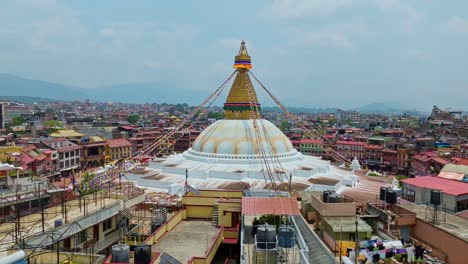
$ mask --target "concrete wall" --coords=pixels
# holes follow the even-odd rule
[[[328,216],[354,216],[356,213],[356,204],[354,203],[324,203],[322,202],[320,193],[312,193],[311,196],[311,204],[314,209],[323,217]]]
[[[218,249],[221,244],[223,240],[223,231],[224,227],[222,226],[218,231],[211,244],[208,250],[206,251],[205,256],[201,257],[192,257],[188,262],[188,264],[210,264],[214,258]]]
[[[156,243],[165,233],[170,231],[175,228],[176,225],[178,224],[187,217],[186,210],[182,209],[170,218],[167,222],[162,225],[144,241],[145,244],[152,245]]]
[[[431,189],[426,188],[422,188],[406,184],[404,184],[404,188],[411,189],[415,191],[415,203],[420,204],[425,204],[430,202],[430,197]],[[456,212],[457,197],[449,194],[443,193],[442,201],[448,211]]]
[[[417,219],[416,225],[412,230],[411,235],[417,239],[430,246],[434,248],[437,248],[444,252],[448,257],[448,263],[453,264],[462,264],[467,263],[466,260],[468,249],[468,243],[455,236],[421,220]],[[437,256],[440,258],[445,256]]]

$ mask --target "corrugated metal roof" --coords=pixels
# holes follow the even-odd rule
[[[432,189],[436,189],[440,190],[445,193],[457,196],[468,194],[468,183],[458,182],[460,181],[448,180],[443,178],[428,176],[423,177],[411,178],[402,180],[402,182],[408,184],[419,187],[424,188]]]
[[[242,214],[245,215],[293,215],[298,215],[300,214],[296,198],[282,197],[242,197]]]

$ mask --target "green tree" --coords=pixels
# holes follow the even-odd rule
[[[288,131],[291,127],[291,126],[287,120],[282,120],[279,127],[282,131]]]
[[[17,126],[23,124],[26,120],[21,116],[15,116],[17,117],[13,117],[11,122],[10,123],[11,126]]]
[[[129,123],[134,124],[138,122],[140,120],[140,116],[136,114],[133,114],[129,116],[127,120]]]
[[[224,116],[222,112],[208,112],[207,117],[208,118],[213,118],[217,120],[222,119]]]
[[[63,128],[62,123],[60,121],[54,120],[47,120],[41,123],[43,124],[43,125],[46,130],[47,134],[50,134],[58,130]]]

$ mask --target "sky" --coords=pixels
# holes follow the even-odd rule
[[[434,105],[447,108],[468,110],[468,0],[441,1],[437,0],[246,0],[227,1],[211,0],[188,1],[120,0],[0,0],[0,72],[12,74],[23,77],[79,86],[89,89],[118,84],[152,82],[210,94],[231,74],[234,55],[238,52],[240,41],[244,39],[253,61],[253,72],[277,97],[293,106],[349,108],[377,102],[397,103],[413,109],[428,110]]]

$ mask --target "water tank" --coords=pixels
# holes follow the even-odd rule
[[[129,263],[129,256],[130,250],[129,245],[125,244],[117,244],[113,246],[112,247],[112,262],[119,263]]]
[[[440,205],[441,203],[441,192],[440,190],[436,190],[432,189],[430,195],[430,203],[434,205]]]
[[[335,193],[331,193],[333,194],[329,194],[327,198],[327,203],[339,203],[343,202],[343,198],[339,195]]]
[[[388,187],[381,187],[380,189],[379,198],[381,201],[385,201],[386,193],[388,191]]]
[[[328,196],[333,193],[335,192],[329,190],[328,191],[324,191],[323,194],[322,200],[325,204],[328,200]]]
[[[291,226],[281,226],[279,227],[278,236],[278,246],[284,248],[290,248],[294,247],[295,243],[295,239],[294,230]]]
[[[395,204],[397,201],[397,193],[393,190],[388,190],[387,193],[386,198],[386,202],[391,204]]]
[[[266,224],[258,226],[256,240],[257,238],[257,247],[260,249],[274,249],[276,246],[276,230],[275,226],[274,226]]]
[[[55,219],[54,223],[54,227],[58,227],[62,225],[63,223],[62,219]]]
[[[150,245],[142,244],[143,245],[136,246],[134,249],[134,257],[135,255],[134,262],[136,264],[149,264],[151,261],[151,247]]]

